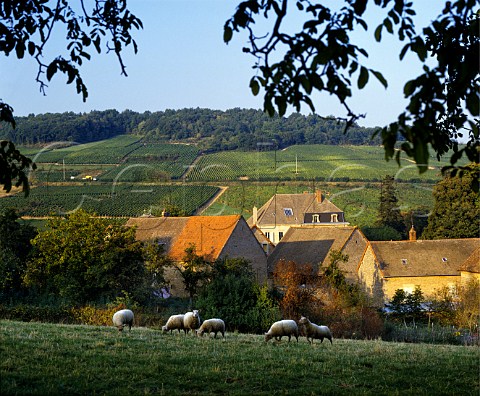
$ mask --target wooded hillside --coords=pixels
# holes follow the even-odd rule
[[[11,140],[18,144],[28,144],[47,143],[55,141],[71,141],[82,143],[106,139],[119,135],[132,133],[146,136],[147,140],[178,141],[186,140],[196,142],[202,150],[217,151],[239,149],[248,150],[257,148],[257,143],[272,143],[278,148],[299,144],[361,145],[380,144],[380,138],[371,139],[375,128],[364,128],[354,124],[345,135],[345,123],[332,117],[323,118],[316,115],[305,116],[295,112],[287,117],[270,117],[260,110],[234,108],[226,111],[197,108],[193,109],[171,110],[139,113],[128,110],[121,112],[114,110],[96,111],[80,114],[73,113],[30,115],[26,117],[17,117],[17,129],[7,127],[1,131],[0,138]]]

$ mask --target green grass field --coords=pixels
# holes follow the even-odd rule
[[[227,334],[225,340],[179,334],[163,334],[155,329],[135,328],[122,334],[112,327],[104,327],[15,322],[2,320],[0,324],[0,387],[2,395],[73,395],[77,394],[134,395],[140,394],[179,395],[268,395],[281,394],[304,395],[478,395],[480,391],[479,383],[480,351],[477,347],[395,343],[334,339],[333,345],[328,343],[309,345],[302,336],[299,341],[264,342],[263,335]]]

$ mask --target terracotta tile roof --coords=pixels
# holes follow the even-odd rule
[[[305,227],[291,227],[282,239],[277,245],[268,259],[267,264],[269,273],[272,272],[276,263],[281,260],[294,261],[298,264],[313,264],[318,270],[318,264],[323,262],[326,266],[329,262],[328,257],[331,250],[341,250],[356,229],[355,227],[346,226],[342,227],[337,226]]]
[[[480,247],[478,248],[477,248],[463,264],[460,268],[460,271],[462,271],[480,273]]]
[[[285,224],[288,225],[298,225],[303,224],[305,213],[323,213],[327,212],[342,213],[344,212],[324,197],[322,202],[318,202],[314,193],[303,193],[301,194],[276,194],[265,203],[257,212],[257,225]],[[290,208],[294,214],[287,216],[284,209]],[[253,219],[251,216],[246,222],[251,226],[253,225]]]
[[[142,241],[157,240],[165,245],[165,248],[168,253],[174,240],[176,239],[183,229],[189,218],[185,217],[141,217],[139,218],[131,218],[127,221],[126,226],[136,226],[136,239]]]
[[[185,250],[194,244],[197,255],[204,255],[213,260],[217,259],[226,243],[231,235],[241,216],[239,215],[232,215],[228,216],[195,216],[189,217],[187,222],[181,232],[175,240],[168,254],[175,260],[181,261],[185,254]]]
[[[370,242],[384,277],[399,277],[442,276],[458,276],[460,268],[472,254],[480,245],[480,238],[465,239],[429,240]]]

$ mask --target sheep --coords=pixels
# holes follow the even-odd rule
[[[171,334],[172,330],[178,329],[179,334],[181,330],[184,330],[185,333],[184,322],[184,314],[176,314],[178,315],[173,315],[169,317],[169,318],[164,326],[162,326],[162,331],[165,332],[170,331]]]
[[[201,325],[201,320],[200,315],[198,310],[194,310],[191,312],[187,312],[184,316],[184,329],[188,334],[189,330],[190,330],[194,331],[200,327]]]
[[[114,313],[112,320],[115,327],[116,326],[120,332],[121,331],[122,331],[124,327],[128,325],[130,332],[134,321],[134,315],[132,311],[128,309],[124,309]]]
[[[298,340],[299,333],[297,323],[293,320],[282,320],[276,322],[272,324],[268,332],[265,333],[265,342],[267,342],[274,337],[277,341],[281,340],[282,336],[288,336],[289,343],[292,335]]]
[[[204,332],[207,332],[207,334],[214,333],[214,338],[216,338],[217,333],[220,332],[225,339],[225,324],[223,320],[222,319],[212,318],[214,319],[209,319],[204,321],[200,327],[196,332],[197,336],[203,336]]]
[[[302,329],[302,333],[304,333],[306,337],[308,342],[312,344],[314,339],[320,339],[322,344],[324,338],[328,338],[333,345],[332,336],[330,330],[327,326],[322,326],[309,322],[311,321],[307,318],[303,316],[299,319],[299,324]]]

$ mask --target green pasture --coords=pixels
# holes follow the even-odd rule
[[[234,183],[226,183],[227,189],[203,214],[207,215],[242,214],[246,219],[251,216],[253,206],[261,207],[265,203],[275,194],[298,194],[306,191],[311,192],[318,188],[325,193],[327,198],[344,211],[346,219],[349,223],[360,227],[367,226],[373,226],[377,215],[380,193],[380,183],[332,183],[318,182],[314,183],[302,182],[279,182],[278,183],[243,181]],[[396,185],[400,208],[402,212],[418,209],[433,209],[432,185],[412,182],[403,182]]]
[[[299,341],[264,342],[262,335],[227,333],[226,340],[180,334],[164,334],[155,329],[135,328],[122,334],[112,327],[27,323],[2,320],[0,324],[0,349],[2,357],[0,364],[0,387],[3,395],[103,394],[108,395],[156,394],[163,395],[262,395],[283,394],[306,395],[350,395],[354,394],[375,395],[478,395],[480,350],[474,347],[443,345],[411,344],[335,339],[332,344],[324,342],[311,345],[301,336]]]
[[[120,216],[135,217],[147,214],[160,215],[165,206],[173,205],[187,214],[192,214],[215,194],[219,188],[213,186],[201,185],[149,185],[132,183],[128,184],[123,183],[99,184],[95,182],[89,182],[82,185],[46,185],[32,189],[29,196],[25,198],[23,194],[11,195],[0,200],[0,209],[12,207],[16,209],[21,216],[38,216],[63,215],[81,208],[101,216]]]

